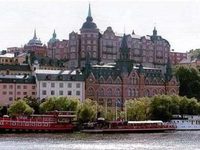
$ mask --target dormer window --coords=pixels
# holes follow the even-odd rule
[[[47,75],[46,78],[47,80],[51,80],[51,75]]]
[[[58,78],[59,80],[63,80],[63,76],[61,75],[59,75]]]

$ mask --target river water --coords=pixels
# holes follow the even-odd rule
[[[179,132],[161,133],[135,134],[88,134],[78,133],[48,134],[0,134],[0,150],[116,150],[149,150],[147,149],[154,150],[200,150],[200,131],[177,131]]]

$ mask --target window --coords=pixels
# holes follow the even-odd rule
[[[46,90],[43,90],[42,93],[42,95],[46,95]]]
[[[51,95],[55,95],[55,91],[53,90],[51,90]]]
[[[23,92],[23,95],[27,95],[27,92]]]
[[[8,93],[5,91],[3,91],[3,95],[6,95]]]
[[[72,95],[72,91],[68,91],[68,95]]]
[[[112,89],[108,89],[107,92],[107,96],[112,96]]]
[[[76,95],[80,95],[80,91],[76,91]]]
[[[63,95],[63,91],[59,91],[59,95]]]
[[[71,88],[72,87],[72,83],[68,83],[68,88]]]
[[[9,101],[12,101],[13,99],[13,97],[9,97]]]
[[[32,89],[35,89],[35,86],[32,86]]]
[[[47,86],[46,83],[42,83],[42,87],[46,87]]]
[[[21,86],[19,85],[17,85],[17,89],[21,89]]]
[[[12,95],[14,93],[11,91],[9,91],[9,95]]]
[[[63,88],[63,83],[59,83],[59,87],[62,88]]]
[[[120,96],[120,89],[116,89],[116,96]]]
[[[35,95],[35,92],[32,92],[32,95]]]
[[[27,86],[25,85],[24,84],[23,89],[27,89]]]
[[[13,89],[13,85],[9,85],[9,89]]]
[[[51,83],[51,87],[55,87],[55,83]]]
[[[80,88],[80,83],[76,83],[76,88]]]
[[[7,85],[3,85],[3,88],[6,89],[7,87]]]
[[[17,92],[17,95],[21,95],[21,92]]]

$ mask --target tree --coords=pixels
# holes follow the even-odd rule
[[[96,101],[93,101],[89,99],[87,99],[79,106],[77,114],[78,115],[77,117],[79,122],[82,123],[88,122],[90,121],[94,121],[96,119],[97,115],[97,109],[98,105]]]
[[[167,95],[159,95],[152,97],[152,100],[150,106],[151,111],[152,119],[167,121],[171,119],[172,117],[172,110],[171,108],[172,104],[171,97]]]
[[[47,100],[40,104],[40,111],[43,112],[58,110],[59,111],[77,111],[78,106],[80,102],[79,100],[75,98],[61,97],[51,97],[47,99]]]
[[[180,82],[179,93],[182,96],[186,96],[190,98],[194,97],[198,99],[199,101],[200,99],[200,78],[199,71],[197,69],[190,67],[191,68],[187,67],[184,67],[182,66],[177,68],[175,73],[178,78]]]
[[[16,101],[12,104],[11,105],[8,110],[8,112],[11,116],[15,116],[28,115],[32,114],[34,111],[28,104],[25,104],[27,103],[23,100],[19,100],[17,101]]]
[[[150,99],[146,97],[142,97],[144,98],[140,98],[132,100],[128,100],[125,105],[127,113],[127,119],[130,120],[148,120],[149,118],[149,113],[150,103]]]
[[[23,99],[30,107],[34,109],[34,114],[39,114],[39,108],[40,104],[39,100],[30,96],[31,97],[26,96],[28,97],[24,97]]]

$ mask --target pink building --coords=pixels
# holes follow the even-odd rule
[[[19,98],[23,98],[27,96],[29,97],[36,98],[36,87],[35,78],[34,76],[18,75],[9,75],[3,76],[5,75],[0,75],[0,105],[3,106],[7,106],[11,104],[14,100]]]
[[[50,39],[48,43],[47,54],[48,57],[54,59],[60,59],[62,60],[67,59],[68,44],[68,40],[64,40],[60,41],[56,38],[56,33],[54,29],[54,32],[51,39]]]
[[[187,53],[179,52],[170,52],[170,59],[172,64],[175,65],[182,61],[183,59],[187,59]]]

